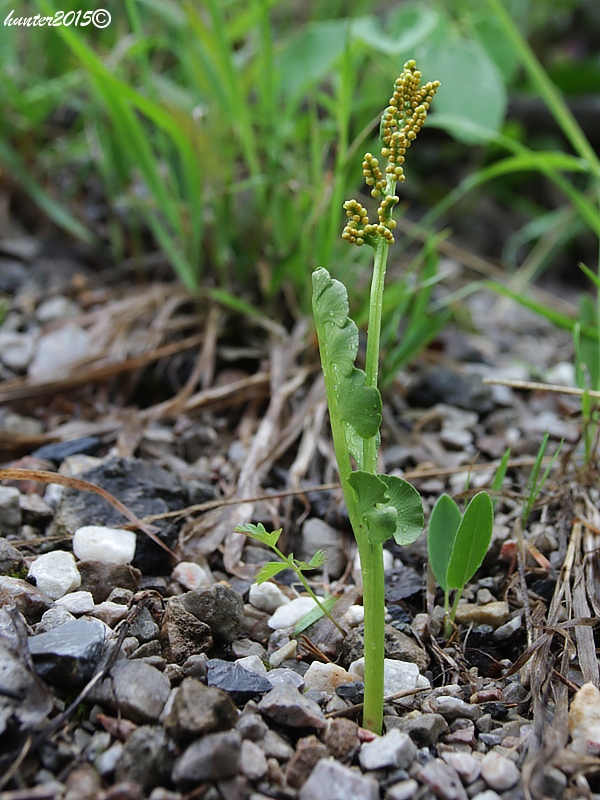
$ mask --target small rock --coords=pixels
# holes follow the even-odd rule
[[[195,678],[186,677],[177,689],[172,703],[164,721],[165,729],[169,735],[179,743],[186,743],[194,739],[214,732],[226,730],[232,727],[235,722],[237,714],[235,706],[227,694],[219,689],[205,685]]]
[[[251,655],[241,658],[237,658],[235,663],[240,667],[248,671],[261,675],[267,675],[267,669],[262,658],[257,655]]]
[[[364,606],[358,605],[351,605],[344,615],[343,619],[347,626],[351,628],[355,628],[364,623]]]
[[[18,373],[24,373],[30,365],[35,353],[38,336],[37,331],[18,332],[16,331],[0,331],[0,361],[11,370]]]
[[[384,692],[386,696],[408,689],[421,688],[426,688],[430,686],[430,683],[424,676],[420,675],[418,667],[413,663],[388,659],[384,659]],[[364,656],[351,664],[348,671],[357,680],[364,680]]]
[[[8,486],[0,486],[0,526],[3,536],[18,534],[22,521],[22,514],[20,506],[20,493],[18,489]]]
[[[297,744],[295,753],[288,763],[286,770],[286,780],[288,785],[296,789],[300,788],[305,782],[319,760],[327,757],[327,747],[313,735],[299,739]]]
[[[500,796],[495,792],[491,790],[486,790],[488,791],[481,792],[473,796],[472,800],[501,800]]]
[[[553,798],[560,800],[567,785],[567,777],[562,771],[550,764],[547,764],[544,769],[541,790],[544,797]]]
[[[277,668],[285,661],[295,657],[298,647],[298,643],[296,639],[291,639],[274,651],[269,656],[269,663],[272,668]]]
[[[427,708],[433,712],[441,714],[445,719],[450,720],[461,718],[472,720],[476,720],[481,716],[483,712],[478,706],[469,704],[457,697],[441,695],[426,701]]]
[[[176,761],[172,773],[172,780],[180,790],[189,790],[204,782],[222,780],[235,777],[238,773],[241,753],[241,740],[238,733],[233,731],[222,733],[211,733],[192,743]]]
[[[568,723],[572,741],[570,748],[576,753],[583,755],[600,755],[600,691],[591,683],[585,683],[574,695],[569,712]]]
[[[510,611],[507,603],[503,601],[495,601],[484,605],[464,604],[458,606],[456,614],[456,623],[464,625],[489,625],[495,629],[505,624],[508,620],[510,615]]]
[[[263,719],[258,713],[245,712],[241,714],[236,723],[235,727],[243,740],[248,739],[254,742],[260,741],[264,737],[268,730],[268,726]]]
[[[210,628],[206,623],[201,621],[194,615],[186,610],[180,597],[173,596],[168,599],[160,633],[160,640],[164,656],[168,662],[183,665],[192,656],[207,652],[214,646]]]
[[[272,686],[267,677],[247,670],[235,663],[219,659],[210,659],[207,663],[207,682],[209,686],[214,686],[230,694],[235,702],[244,702],[256,695],[271,691]]]
[[[411,738],[406,734],[395,729],[384,735],[362,745],[359,755],[359,760],[363,770],[374,770],[386,768],[396,768],[405,769],[411,765],[417,756],[417,749]]]
[[[28,576],[35,579],[37,587],[49,597],[55,600],[80,586],[81,582],[81,577],[72,554],[66,551],[56,550],[38,556],[29,567]]]
[[[94,602],[92,594],[86,591],[71,592],[56,600],[56,605],[62,607],[75,616],[90,613],[94,608]]]
[[[70,322],[60,327],[42,334],[38,339],[35,354],[29,365],[28,372],[29,378],[34,382],[53,380],[68,375],[73,365],[77,362],[93,354],[95,347],[93,339],[89,332],[73,322]]]
[[[309,597],[299,597],[278,608],[268,621],[269,627],[274,630],[278,630],[292,628],[308,613],[317,607],[313,599]]]
[[[80,528],[74,533],[72,545],[74,554],[81,560],[93,560],[106,561],[118,564],[128,564],[133,560],[135,553],[137,536],[133,531],[97,525],[87,525]]]
[[[481,766],[481,776],[490,788],[499,791],[504,791],[511,788],[516,785],[520,778],[519,770],[514,762],[493,750],[484,756]]]
[[[24,575],[23,571],[25,562],[20,552],[4,538],[0,536],[0,575],[12,575],[19,574]],[[0,529],[3,528],[1,520],[0,521]]]
[[[268,671],[266,676],[273,688],[282,684],[283,683],[288,683],[295,687],[298,691],[303,691],[304,687],[304,678],[300,673],[288,668],[276,668]]]
[[[86,436],[64,441],[50,443],[39,448],[34,451],[34,455],[38,458],[42,458],[52,462],[57,465],[62,465],[65,460],[75,456],[82,455],[91,456],[96,454],[103,448],[104,444],[101,438],[94,436]],[[99,459],[92,459],[95,464]]]
[[[457,772],[465,784],[469,785],[475,781],[481,775],[481,762],[469,753],[447,751],[441,753],[442,759]]]
[[[346,556],[343,549],[343,537],[339,530],[333,527],[323,520],[317,517],[310,517],[303,523],[300,534],[300,540],[297,557],[308,562],[317,550],[324,550],[327,556],[326,564],[328,573],[331,578],[340,578],[346,566]]]
[[[75,616],[66,609],[56,603],[44,613],[40,621],[35,627],[35,631],[36,635],[47,632],[48,631],[59,626],[75,620]]]
[[[485,414],[494,409],[490,387],[482,383],[481,378],[476,375],[460,373],[448,367],[437,366],[425,373],[409,392],[408,400],[411,405],[426,408],[430,408],[438,403],[476,412],[480,414]]]
[[[313,690],[325,692],[329,694],[333,694],[339,685],[353,681],[352,676],[344,669],[333,663],[322,663],[314,660],[304,675],[304,682],[307,690]]]
[[[299,800],[341,800],[379,800],[379,788],[378,783],[374,778],[362,775],[356,770],[329,759],[322,759],[317,763],[310,776],[299,791]]]
[[[284,683],[273,689],[261,699],[258,708],[261,713],[279,724],[291,727],[310,727],[320,729],[326,727],[326,720],[319,706],[313,701],[303,696],[292,686],[288,683]]]
[[[268,729],[263,738],[258,742],[268,759],[275,759],[279,762],[284,762],[288,760],[293,756],[294,750],[286,740],[273,730]]]
[[[89,699],[107,707],[111,712],[117,712],[127,719],[141,724],[157,722],[164,708],[170,693],[170,684],[168,678],[156,668],[141,661],[124,659],[116,662],[111,669],[108,677],[98,686],[93,689]]]
[[[20,494],[20,505],[22,516],[22,520],[24,524],[40,527],[48,522],[53,517],[54,511],[44,499],[38,494],[33,493],[27,494]]]
[[[403,780],[388,787],[385,794],[386,800],[411,800],[416,797],[417,792],[419,785],[417,781],[413,779],[406,779],[408,780]]]
[[[209,588],[212,582],[208,570],[196,563],[192,562],[182,562],[177,564],[172,573],[172,579],[176,581],[187,590],[194,591]]]
[[[429,663],[429,659],[425,651],[414,639],[390,625],[385,625],[385,659],[415,663],[419,671],[424,671]],[[364,651],[364,624],[349,632],[343,643],[341,660],[343,664],[349,664],[359,659]]]
[[[102,654],[105,640],[105,628],[101,623],[85,620],[74,620],[28,639],[29,648],[36,671],[48,683],[77,688],[85,684],[92,676]]]
[[[147,643],[155,640],[158,638],[160,631],[158,624],[154,621],[152,615],[147,607],[138,608],[136,617],[131,623],[129,629],[129,635],[137,638],[140,643]]]
[[[115,587],[126,590],[136,591],[139,587],[141,579],[141,571],[131,566],[116,564],[107,561],[86,560],[77,562],[77,567],[81,577],[81,590],[89,591],[97,604],[105,602]]]
[[[105,601],[95,606],[90,615],[100,620],[110,627],[113,628],[127,616],[128,611],[127,607],[122,604]]]
[[[341,684],[336,690],[337,695],[351,705],[356,705],[362,703],[364,698],[364,682],[361,680],[354,680],[349,683]]]
[[[440,737],[449,731],[448,725],[442,714],[432,713],[422,713],[418,711],[402,717],[394,717],[386,716],[384,719],[386,729],[396,728],[408,734],[415,743],[420,747],[425,747],[436,743]]]
[[[240,772],[250,780],[257,781],[264,777],[267,773],[268,769],[267,759],[262,748],[251,739],[242,739],[240,755]]]
[[[268,581],[260,584],[254,583],[250,586],[249,595],[249,602],[256,608],[272,614],[281,606],[288,604],[290,600],[284,592],[274,583]]]
[[[63,295],[54,295],[41,302],[38,306],[35,313],[37,320],[43,324],[55,321],[60,321],[67,318],[76,316],[81,313],[80,307],[73,301]]]
[[[441,800],[468,800],[467,794],[456,771],[439,759],[434,759],[425,765],[419,773],[419,779],[433,790],[435,796]]]
[[[244,610],[244,604],[241,595],[229,587],[218,584],[209,589],[198,591],[187,592],[179,597],[184,608],[198,619],[209,626],[215,644],[231,644],[239,635],[242,629]]]
[[[339,762],[350,764],[360,747],[360,743],[358,733],[358,725],[351,720],[341,717],[334,718],[329,721],[325,736],[325,744],[330,755]]]
[[[145,725],[139,727],[129,735],[125,742],[122,752],[115,771],[115,779],[120,782],[131,782],[139,786],[146,792],[168,781],[173,762],[169,740],[161,727]]]

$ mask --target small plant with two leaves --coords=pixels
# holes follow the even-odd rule
[[[493,504],[488,492],[479,492],[471,500],[462,514],[456,502],[448,494],[442,494],[437,501],[430,516],[427,541],[428,547],[429,566],[438,584],[444,592],[444,635],[450,637],[459,601],[465,586],[481,565],[489,547],[493,529]],[[450,597],[451,590],[455,591],[452,607],[450,609]]]
[[[263,524],[245,523],[234,528],[234,532],[243,533],[251,539],[270,548],[277,557],[277,560],[265,563],[255,576],[255,583],[262,584],[274,577],[284,570],[289,569],[293,571],[307,593],[313,600],[322,615],[326,615],[344,636],[345,632],[331,614],[331,610],[336,598],[332,596],[322,601],[315,593],[306,579],[304,572],[318,569],[326,562],[326,553],[322,550],[317,550],[308,562],[296,559],[292,553],[285,555],[277,545],[282,532],[281,528],[271,532],[267,531]],[[307,619],[301,621],[301,627],[297,626],[295,633],[299,632],[314,621],[312,612],[308,612]]]
[[[360,246],[367,244],[375,251],[369,306],[368,331],[364,372],[356,366],[359,344],[358,328],[350,317],[347,289],[321,266],[314,271],[312,304],[327,398],[334,447],[343,493],[360,558],[363,587],[364,619],[364,692],[363,725],[372,731],[381,732],[383,712],[384,644],[384,588],[383,543],[392,537],[400,545],[409,544],[420,535],[423,525],[422,501],[415,488],[401,477],[378,474],[377,468],[383,402],[378,388],[379,357],[385,273],[389,247],[394,241],[392,212],[399,199],[395,192],[397,183],[404,181],[404,164],[406,153],[424,124],[430,104],[439,85],[438,80],[421,85],[421,75],[412,59],[406,63],[394,86],[394,92],[382,117],[380,129],[381,154],[387,165],[382,170],[376,157],[367,152],[363,161],[363,174],[372,196],[380,199],[376,223],[371,223],[365,208],[356,199],[344,203],[348,221],[342,235],[347,242]]]

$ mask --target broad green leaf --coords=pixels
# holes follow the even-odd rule
[[[446,575],[446,581],[449,588],[462,589],[473,576],[482,563],[490,544],[493,528],[493,508],[490,496],[485,492],[479,492],[472,499],[466,509],[457,531]]]
[[[245,523],[234,528],[234,532],[246,534],[245,535],[252,539],[273,548],[276,544],[282,532],[282,528],[272,532],[267,531],[262,523],[255,524],[253,523]]]
[[[358,513],[367,522],[367,533],[369,541],[373,544],[381,544],[394,535],[397,527],[397,511],[390,505],[389,496],[386,484],[381,476],[356,469],[349,477],[349,483],[355,493]]]
[[[422,502],[419,492],[407,481],[397,476],[379,475],[380,479],[386,484],[390,504],[396,511],[396,529],[393,535],[395,542],[399,545],[407,545],[416,540],[422,534],[424,522]]]
[[[348,37],[349,23],[346,19],[308,22],[290,37],[279,54],[278,67],[283,93],[297,95],[312,84],[317,83],[330,75],[336,61],[345,49]]]
[[[452,114],[482,125],[493,130],[498,131],[503,123],[507,106],[507,93],[505,84],[498,69],[482,47],[477,42],[453,36],[441,44],[427,43],[417,49],[416,58],[426,79],[440,78],[442,85],[435,100],[435,112]],[[475,143],[480,140],[463,128],[452,132],[455,137],[468,144]]]
[[[332,278],[326,269],[318,268],[313,274],[313,311],[319,343],[323,373],[325,378],[331,414],[354,427],[362,438],[372,438],[378,433],[381,422],[381,397],[377,388],[365,386],[365,373],[354,366],[358,351],[358,329],[350,318],[347,291],[342,283]]]
[[[454,544],[462,516],[457,504],[448,494],[442,494],[437,501],[432,511],[429,522],[427,541],[428,548],[429,564],[439,586],[447,593],[449,587],[447,581],[448,568]]]
[[[297,635],[301,633],[324,616],[324,612],[320,607],[315,605],[315,608],[305,614],[296,625],[294,629],[294,634]],[[330,613],[338,599],[336,596],[333,595],[321,601],[321,605]]]
[[[400,8],[388,21],[383,28],[378,17],[371,15],[357,18],[352,21],[351,32],[354,39],[368,45],[375,51],[389,55],[396,56],[407,53],[415,47],[423,42],[434,29],[438,22],[438,14],[434,9],[414,6],[407,8]]]
[[[262,584],[290,566],[284,562],[268,562],[267,564],[263,565],[255,577],[255,582],[258,584]]]
[[[507,84],[513,79],[519,67],[519,57],[509,36],[496,18],[485,13],[471,17],[470,22],[475,37],[499,70]]]
[[[367,521],[367,533],[369,541],[374,544],[381,544],[392,536],[399,545],[405,545],[415,540],[422,533],[423,523],[423,513],[420,495],[407,481],[395,476],[375,475],[358,469],[351,474],[349,481],[356,495],[358,513]]]

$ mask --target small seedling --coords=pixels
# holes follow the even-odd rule
[[[341,633],[344,637],[346,633],[330,613],[336,598],[329,598],[324,601],[319,599],[310,586],[303,573],[323,566],[326,560],[326,553],[322,550],[317,550],[308,563],[294,558],[293,552],[286,556],[276,545],[282,533],[282,528],[272,532],[267,531],[262,523],[255,524],[249,523],[234,528],[234,532],[241,533],[256,541],[269,547],[278,556],[278,561],[269,562],[263,565],[255,577],[255,583],[261,584],[272,578],[284,570],[291,569],[296,575],[306,591],[313,600],[320,611],[319,616],[326,615]],[[295,630],[298,634],[317,619],[312,619],[307,625],[302,625]]]
[[[438,583],[444,592],[445,623],[444,630],[446,636],[450,636],[458,604],[466,583],[470,580],[481,565],[489,547],[493,529],[493,504],[488,492],[480,492],[472,498],[463,515],[454,500],[448,494],[443,494],[436,503],[430,517],[428,535],[428,551],[430,567]],[[455,590],[454,601],[450,610],[450,590]]]

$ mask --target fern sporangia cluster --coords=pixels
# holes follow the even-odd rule
[[[380,236],[390,244],[394,242],[393,230],[396,224],[392,217],[392,209],[399,199],[395,192],[396,183],[405,181],[403,166],[407,150],[416,138],[426,119],[430,104],[440,84],[437,80],[421,84],[422,73],[417,69],[415,60],[409,60],[405,64],[402,72],[395,82],[392,96],[382,118],[380,127],[381,155],[387,162],[383,172],[377,159],[372,153],[366,153],[362,165],[365,181],[373,197],[381,199],[377,212],[378,220],[376,224],[370,222],[366,209],[356,199],[345,201],[344,206],[348,220],[341,237],[352,244],[375,246]]]

